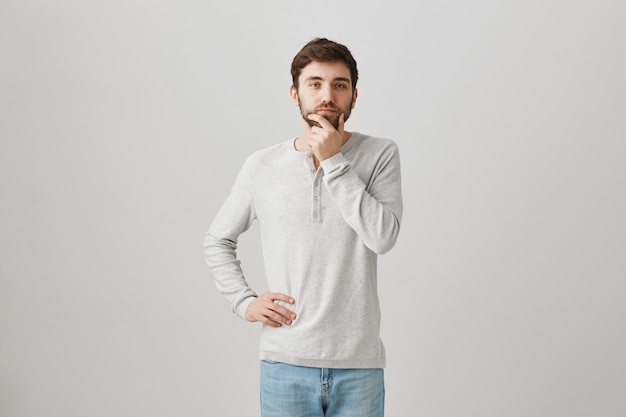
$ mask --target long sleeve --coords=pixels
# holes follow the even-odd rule
[[[377,158],[375,170],[367,185],[361,180],[352,167],[350,162],[341,152],[321,162],[321,166],[324,170],[323,180],[332,199],[338,206],[343,218],[355,231],[367,247],[379,255],[387,252],[395,245],[399,232],[402,213],[401,178],[399,153],[396,144],[390,141],[380,154],[368,155],[373,158]]]
[[[231,304],[234,311],[243,318],[248,307],[256,296],[246,280],[253,282],[250,270],[245,277],[237,256],[237,238],[254,223],[258,222],[267,290],[290,295],[296,302],[288,308],[298,315],[292,325],[278,328],[262,326],[259,354],[260,359],[321,368],[376,368],[385,366],[385,350],[380,335],[380,308],[377,290],[377,256],[388,251],[394,246],[399,233],[402,210],[399,154],[395,141],[354,132],[339,154],[322,162],[316,171],[311,152],[297,152],[292,139],[255,152],[247,158],[229,195],[210,226],[204,244],[206,259],[219,290]]]
[[[207,263],[214,277],[218,291],[230,302],[233,310],[240,318],[245,318],[245,312],[249,304],[257,295],[248,285],[236,253],[238,237],[249,228],[256,217],[252,193],[250,186],[250,174],[247,162],[241,170],[228,197],[221,207],[205,235],[204,244],[204,251]]]

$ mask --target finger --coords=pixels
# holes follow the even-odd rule
[[[338,129],[337,127],[338,132],[342,134],[343,137],[344,131],[345,116],[344,113],[341,113],[338,122]]]
[[[281,293],[269,293],[269,298],[274,301],[281,301],[285,302],[289,304],[294,304],[295,300],[291,297],[288,295]]]
[[[316,122],[325,130],[330,129],[334,129],[334,126],[324,117],[320,115],[315,113],[312,113],[307,116],[307,118]]]
[[[293,320],[296,318],[296,314],[292,311],[282,306],[275,304],[273,305],[275,306],[272,310],[286,318]]]
[[[292,311],[274,302],[267,301],[263,306],[265,310],[262,314],[274,317],[274,313],[284,318],[293,320],[297,315]]]
[[[265,317],[271,320],[280,324],[290,325],[292,324],[292,320],[287,317],[283,316],[280,314],[274,311],[268,311],[268,312]]]
[[[261,320],[260,320],[263,324],[268,325],[276,328],[281,327],[283,326],[279,323],[274,321],[267,317],[265,317]]]
[[[279,314],[275,312],[271,309],[266,307],[267,306],[263,306],[250,314],[249,321],[256,322],[260,322],[269,325],[273,327],[278,327],[282,326],[281,321],[286,321],[286,318],[282,318]],[[268,304],[274,305],[272,302]]]
[[[291,325],[292,320],[277,311],[277,305],[271,302],[267,302],[267,304],[264,304],[254,315],[255,321],[259,321],[263,323],[271,325],[274,327],[279,327],[274,325],[270,322],[277,323],[279,326],[283,324]]]

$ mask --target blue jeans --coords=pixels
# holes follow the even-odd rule
[[[261,360],[261,417],[384,417],[384,369],[336,369],[305,367]]]

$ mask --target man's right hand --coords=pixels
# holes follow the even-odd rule
[[[282,301],[289,304],[294,304],[295,300],[286,294],[268,292],[261,295],[249,304],[244,317],[251,322],[259,322],[274,327],[280,327],[284,324],[291,325],[293,320],[297,317],[295,313],[276,303],[275,301]]]

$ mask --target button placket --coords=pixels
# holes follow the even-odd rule
[[[312,189],[311,204],[310,221],[316,223],[321,222],[322,218],[321,213],[321,195],[323,170],[315,168],[311,153],[306,153],[303,160],[305,168],[310,176],[311,180],[311,191]]]
[[[322,171],[318,170],[315,175],[313,179],[312,190],[312,222],[321,222],[321,187],[322,189],[321,182]]]

